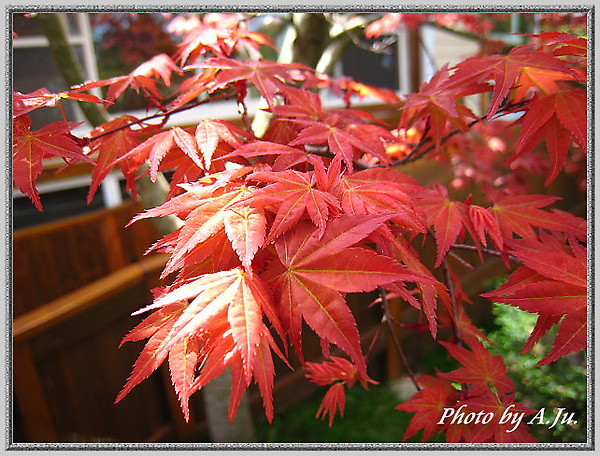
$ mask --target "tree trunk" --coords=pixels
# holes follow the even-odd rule
[[[85,81],[85,74],[82,67],[66,37],[63,26],[57,13],[40,13],[35,16],[42,25],[49,42],[49,47],[53,55],[54,59],[63,78],[68,86],[74,86],[80,84]],[[97,105],[93,103],[81,102],[80,106],[87,120],[95,127],[109,120],[107,114]]]
[[[277,61],[280,63],[301,63],[315,69],[323,53],[331,41],[329,30],[331,26],[323,14],[311,13],[292,13],[292,23],[285,32],[283,43]],[[255,115],[252,125],[252,130],[257,137],[262,137],[267,129],[272,115],[262,109],[258,109]],[[260,107],[263,108],[267,106],[266,101],[261,98]]]

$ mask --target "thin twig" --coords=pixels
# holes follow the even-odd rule
[[[416,377],[409,365],[408,360],[396,335],[391,323],[393,319],[390,312],[389,308],[389,304],[386,292],[383,288],[379,288],[379,292],[381,297],[384,311],[383,322],[385,322],[387,326],[393,341],[395,347],[400,357],[408,375],[416,388],[420,392],[421,388],[416,379]]]
[[[453,317],[453,332],[457,342],[460,343],[462,342],[458,321],[459,317],[458,316],[457,301],[454,281],[450,273],[450,269],[446,259],[444,259],[442,265],[443,266],[446,283],[450,295]]]
[[[448,254],[450,256],[456,260],[468,269],[472,270],[476,268],[475,267],[464,259],[455,253],[449,251]]]
[[[377,341],[378,341],[382,331],[383,325],[379,325],[369,347],[367,352],[364,357],[366,362],[369,359]]]
[[[349,29],[346,32],[353,44],[361,49],[377,54],[391,55],[392,51],[388,48],[392,45],[397,41],[396,37],[388,36],[390,37],[385,37],[377,41],[371,43],[363,41],[355,34],[353,30]]]
[[[428,130],[427,127],[419,142],[408,155],[401,159],[394,162],[391,166],[393,167],[403,165],[417,160],[436,149],[436,143],[421,151],[419,150],[426,141],[424,139]],[[511,111],[512,110],[524,106],[529,100],[508,104],[499,110],[496,115]],[[455,129],[441,138],[437,145],[438,147],[452,137],[462,132],[461,130]],[[476,124],[489,118],[487,114],[486,114],[475,119],[467,124],[467,127],[470,128]]]
[[[106,131],[97,135],[89,140],[96,140],[100,138],[117,132],[135,125],[143,123],[153,119],[163,117],[162,123],[164,124],[171,115],[191,109],[200,105],[219,100],[226,100],[234,97],[236,95],[226,91],[225,93],[202,100],[193,103],[169,110],[169,111],[153,114],[124,125],[122,125],[111,130]]]
[[[500,257],[504,257],[504,254],[502,252],[487,248],[464,244],[453,244],[449,247],[463,250],[480,251],[487,254]],[[521,260],[511,255],[508,255],[509,260],[514,263],[518,265],[522,264]]]

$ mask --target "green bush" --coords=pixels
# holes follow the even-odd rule
[[[535,422],[530,427],[532,434],[541,442],[586,442],[586,412],[587,393],[586,362],[583,352],[566,356],[548,365],[535,367],[536,363],[550,351],[552,342],[555,337],[556,327],[545,336],[527,354],[521,354],[521,350],[535,324],[537,316],[508,305],[494,304],[493,311],[497,328],[487,335],[497,346],[491,348],[492,353],[502,354],[510,376],[513,380],[517,391],[515,400],[537,411],[545,407],[545,419],[553,420],[558,408],[564,408],[569,415],[573,413],[577,424],[558,424],[551,429],[544,425],[540,425]]]
[[[348,389],[344,417],[336,416],[332,427],[328,427],[328,420],[315,419],[315,415],[325,391],[319,391],[308,399],[299,402],[277,416],[270,426],[264,418],[259,421],[256,428],[257,441],[270,443],[400,443],[412,414],[393,409],[400,401],[390,384],[371,386],[368,392],[359,386]],[[414,436],[407,442],[420,442],[419,436]]]

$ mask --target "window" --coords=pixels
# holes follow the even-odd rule
[[[52,92],[59,92],[67,88],[50,52],[44,32],[39,22],[32,17],[26,17],[20,13],[13,13],[13,30],[17,35],[13,40],[13,91],[18,91],[24,93],[30,93],[44,86]],[[94,80],[97,76],[96,63],[87,14],[81,13],[58,13],[60,19],[65,27],[68,41],[72,46],[88,78]],[[31,113],[32,123],[32,128],[39,128],[47,123],[62,120],[59,110],[49,109],[43,109]],[[64,101],[63,105],[67,116],[70,120],[80,121],[84,120],[76,102]]]
[[[13,227],[17,229],[69,216],[103,207],[116,205],[122,202],[125,195],[116,173],[110,176],[103,184],[90,205],[86,205],[86,196],[91,178],[88,170],[84,174],[76,173],[69,177],[52,178],[53,169],[57,163],[51,159],[45,163],[45,172],[50,175],[50,179],[44,181],[40,179],[38,189],[41,195],[44,212],[40,214],[26,197],[14,188],[12,192],[13,206]],[[18,35],[13,40],[13,61],[12,90],[28,94],[43,87],[54,93],[68,89],[55,63],[42,27],[33,17],[27,17],[20,13],[13,13],[12,18],[13,31]],[[68,41],[72,46],[88,78],[98,79],[94,49],[88,15],[84,13],[57,13],[65,28]],[[32,129],[36,130],[49,123],[63,120],[60,110],[43,108],[30,113]],[[85,121],[77,103],[65,99],[62,103],[68,121]]]

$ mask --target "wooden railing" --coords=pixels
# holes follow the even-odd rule
[[[165,259],[161,254],[127,266],[61,297],[15,318],[13,324],[13,380],[15,404],[21,419],[20,429],[28,442],[56,442],[75,439],[82,440],[113,439],[137,434],[141,440],[147,440],[169,422],[165,416],[161,421],[156,415],[156,422],[146,429],[136,429],[138,425],[120,420],[117,412],[109,415],[99,414],[100,409],[107,411],[118,391],[118,381],[128,370],[119,374],[110,362],[124,355],[131,360],[133,353],[120,353],[116,357],[116,344],[122,335],[123,320],[133,311],[148,300],[148,287],[164,267]],[[140,400],[157,402],[148,391],[124,406],[128,409],[135,407]],[[122,433],[109,428],[104,421],[110,417],[113,423],[127,424],[128,430]],[[91,376],[104,378],[110,381],[89,382]],[[157,410],[162,409],[162,404],[154,404]],[[155,390],[163,385],[153,385]],[[127,369],[125,363],[118,363]]]
[[[114,399],[122,386],[141,347],[134,345],[117,350],[120,340],[136,322],[129,314],[151,302],[150,289],[158,285],[158,278],[166,260],[163,254],[143,255],[144,250],[159,236],[149,223],[134,224],[131,228],[122,228],[140,208],[136,203],[127,203],[121,206],[15,232],[13,238],[13,314],[12,381],[14,402],[13,443],[28,442],[152,441],[176,438],[172,413],[177,405],[169,395],[165,377],[156,376],[119,404],[114,405]]]

